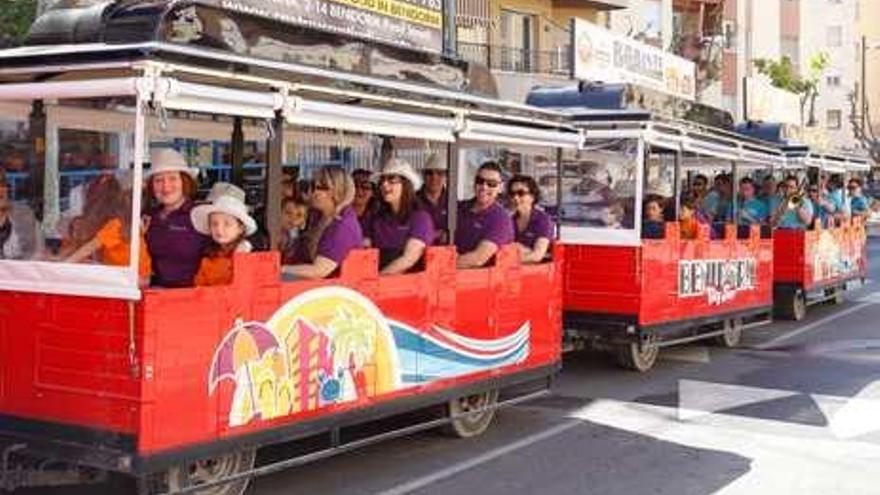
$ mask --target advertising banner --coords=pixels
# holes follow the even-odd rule
[[[443,13],[442,0],[195,0],[202,4],[295,25],[342,34],[416,50],[440,53],[443,49]]]
[[[690,61],[641,42],[615,34],[582,19],[575,19],[573,31],[574,35],[573,51],[574,77],[581,80],[610,83],[629,83],[645,87],[691,101],[696,100],[696,65]]]

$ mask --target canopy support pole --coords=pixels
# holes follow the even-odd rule
[[[449,244],[454,245],[455,233],[457,226],[457,222],[458,202],[457,198],[459,189],[460,175],[460,150],[457,138],[456,141],[452,142],[447,145],[448,174],[447,179],[447,183],[448,239]]]
[[[283,183],[284,145],[284,129],[285,119],[281,112],[277,112],[274,121],[270,124],[275,128],[272,138],[269,142],[267,158],[265,190],[266,194],[264,218],[271,247],[277,246],[280,240],[281,222],[281,204],[283,193]]]
[[[241,116],[236,116],[233,121],[233,129],[231,139],[231,148],[230,152],[231,168],[231,182],[239,187],[243,187],[244,177],[243,162],[244,164],[244,147],[243,120]]]

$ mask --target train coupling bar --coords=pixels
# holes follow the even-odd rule
[[[19,488],[36,487],[52,487],[100,483],[106,480],[106,473],[104,472],[48,459],[31,458],[24,454],[27,449],[27,445],[23,443],[15,443],[7,446],[0,445],[2,452],[0,456],[0,491],[11,492]]]

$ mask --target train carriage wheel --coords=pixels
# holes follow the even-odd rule
[[[217,457],[185,463],[169,470],[167,480],[169,491],[173,492],[192,486],[197,486],[230,477],[253,469],[255,463],[256,451],[251,449],[232,453]],[[248,486],[250,479],[246,478],[236,481],[217,485],[193,492],[197,495],[240,495],[244,493]]]
[[[837,286],[837,287],[826,289],[825,292],[826,297],[828,297],[828,303],[834,305],[838,305],[843,304],[844,300],[844,286]]]
[[[716,337],[715,341],[717,344],[727,348],[733,348],[738,346],[741,340],[743,329],[743,319],[740,317],[737,317],[724,320],[724,333]]]
[[[480,435],[488,428],[494,418],[499,395],[498,389],[493,389],[482,393],[454,399],[449,402],[447,407],[448,413],[453,419],[444,429],[444,433],[457,438],[468,438]]]
[[[645,342],[640,346],[634,342],[621,345],[617,350],[617,356],[619,364],[623,367],[627,369],[644,373],[651,369],[656,362],[659,354],[659,347],[654,339]]]
[[[806,300],[804,292],[800,289],[792,289],[778,295],[774,304],[774,315],[783,319],[798,321],[802,320],[806,315]]]

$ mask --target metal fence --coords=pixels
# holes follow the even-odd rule
[[[458,43],[459,56],[466,61],[483,64],[494,70],[525,73],[567,75],[571,73],[571,54],[570,45],[564,45],[548,50],[536,50],[486,44],[468,43]]]

